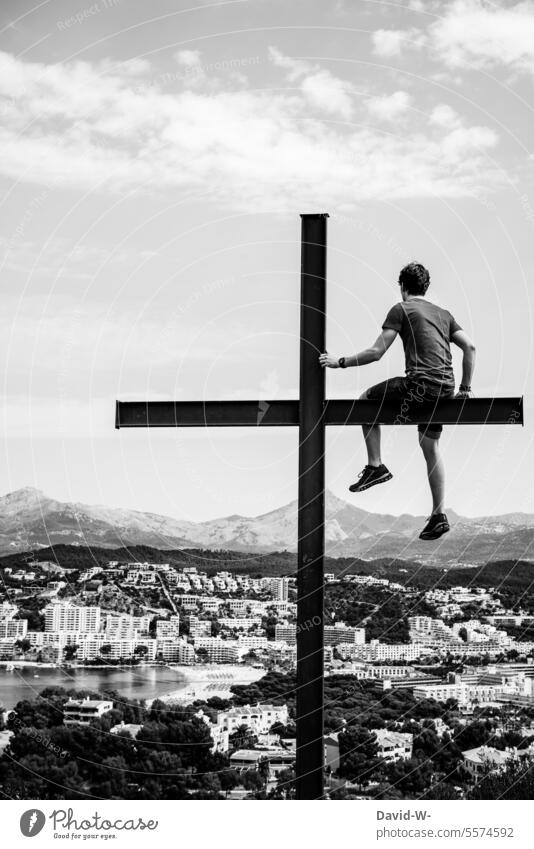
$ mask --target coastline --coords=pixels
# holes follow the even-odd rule
[[[117,690],[127,699],[139,699],[149,706],[157,699],[184,704],[213,697],[232,698],[231,685],[252,683],[265,675],[266,670],[239,664],[205,664],[189,665],[155,664],[151,663],[133,666],[87,666],[82,664],[62,665],[24,661],[1,661],[0,666],[0,704],[9,709],[20,699],[35,697],[44,687],[57,686],[67,689],[89,689],[97,691],[107,688]]]
[[[244,665],[230,664],[205,664],[192,666],[177,666],[172,668],[183,675],[185,682],[185,686],[157,697],[160,700],[168,703],[173,702],[185,703],[199,699],[206,700],[212,697],[231,698],[232,694],[230,689],[232,685],[249,684],[255,682],[266,674],[266,670]],[[148,705],[153,700],[147,700]]]

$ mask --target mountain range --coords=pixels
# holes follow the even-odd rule
[[[254,517],[235,515],[199,522],[194,522],[140,511],[57,501],[36,488],[25,487],[0,498],[0,554],[11,554],[20,551],[33,551],[60,543],[114,548],[129,545],[146,545],[165,550],[183,548],[221,549],[259,553],[284,550],[295,551],[297,547],[297,502],[293,501],[270,512]],[[513,513],[497,516],[467,518],[448,511],[452,529],[439,542],[421,542],[417,537],[426,517],[404,514],[398,516],[371,513],[355,506],[327,491],[325,499],[326,524],[325,531],[327,553],[334,557],[356,556],[363,559],[398,558],[439,566],[455,564],[472,565],[492,560],[529,559],[534,556],[534,514]]]

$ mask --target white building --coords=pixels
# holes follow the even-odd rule
[[[199,637],[194,640],[195,650],[198,656],[199,651],[206,656],[207,661],[211,663],[234,663],[239,662],[241,655],[246,653],[247,649],[241,647],[237,641],[223,640],[219,638],[209,637]]]
[[[13,638],[16,640],[25,638],[27,633],[27,619],[6,619],[0,622],[0,639]]]
[[[156,639],[156,655],[161,657],[164,661],[171,663],[176,663],[189,665],[195,662],[195,649],[191,644],[182,639],[175,638],[171,639]]]
[[[161,640],[166,639],[171,639],[179,636],[180,620],[179,615],[171,615],[169,619],[165,620],[158,620],[156,624],[156,638]]]
[[[476,779],[488,772],[498,772],[506,767],[510,762],[519,760],[519,756],[527,756],[532,757],[532,747],[521,752],[514,748],[507,748],[503,751],[490,746],[480,746],[480,747],[462,752],[463,764],[473,778]]]
[[[342,643],[361,645],[365,644],[365,629],[348,626],[342,622],[338,622],[334,626],[324,626],[324,645],[338,645]]]
[[[91,720],[99,718],[113,709],[113,702],[108,700],[93,700],[88,697],[84,699],[69,699],[65,704],[63,709],[64,721],[65,725],[80,724],[89,724]]]
[[[212,633],[212,620],[202,620],[192,614],[189,618],[189,635],[192,640],[202,637],[210,637]]]
[[[215,722],[211,722],[210,718],[201,709],[197,715],[207,723],[214,742],[212,749],[216,751],[228,751],[229,745],[229,737],[239,728],[244,726],[251,730],[255,735],[267,734],[275,723],[281,723],[287,725],[289,718],[287,705],[259,704],[255,706],[248,705],[234,708],[227,711],[219,712]]]
[[[240,635],[237,639],[238,646],[246,651],[257,649],[268,649],[268,638],[264,636],[248,635]]]
[[[425,652],[424,648],[417,644],[389,644],[381,643],[377,640],[373,640],[364,645],[352,644],[340,644],[337,648],[337,652],[340,658],[345,660],[388,661],[398,660],[411,662],[419,659]]]
[[[496,696],[497,688],[493,685],[472,684],[460,683],[447,683],[435,684],[417,685],[413,691],[415,699],[433,699],[437,701],[445,702],[449,699],[457,700],[459,706],[464,706],[475,701],[480,704],[494,701]]]
[[[404,733],[382,729],[373,729],[372,732],[376,737],[378,748],[377,755],[383,759],[389,761],[406,760],[412,758],[413,740],[413,734],[409,733]]]
[[[147,634],[150,626],[151,616],[134,616],[125,613],[121,614],[106,614],[104,628],[106,634],[117,639],[131,639],[140,634]]]
[[[296,645],[296,624],[275,624],[275,642],[283,642],[289,645]]]
[[[270,578],[270,584],[269,588],[272,598],[278,601],[288,601],[289,581],[287,577]]]
[[[44,612],[45,618],[45,631],[51,632],[56,631],[89,632],[97,633],[100,629],[100,620],[101,614],[100,607],[95,606],[91,607],[84,607],[72,605],[68,603],[53,603],[45,608]]]
[[[262,621],[261,617],[219,617],[217,621],[222,628],[230,630],[239,630],[248,631],[259,628],[261,627]]]
[[[156,640],[149,638],[120,639],[110,638],[104,634],[82,638],[78,644],[77,659],[82,660],[94,660],[101,657],[104,661],[109,660],[132,659],[137,658],[144,661],[154,661],[156,656]]]

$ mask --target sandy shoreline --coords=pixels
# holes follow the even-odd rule
[[[249,666],[211,664],[199,666],[178,666],[172,667],[184,677],[184,686],[179,689],[170,692],[158,697],[161,701],[168,702],[179,701],[183,703],[197,699],[207,699],[214,696],[222,698],[230,698],[232,694],[229,688],[233,685],[254,683],[266,674],[266,670],[253,668]]]

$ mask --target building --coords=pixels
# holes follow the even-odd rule
[[[258,629],[261,627],[262,621],[261,617],[257,616],[253,617],[219,617],[217,621],[221,627],[227,630],[238,630],[249,631],[254,629]]]
[[[195,659],[195,650],[193,646],[184,639],[175,638],[169,639],[156,639],[156,657],[166,662],[189,665],[194,663]]]
[[[239,647],[248,651],[253,650],[265,650],[268,648],[269,644],[267,637],[259,635],[239,635],[237,641]]]
[[[6,619],[0,622],[0,639],[12,638],[16,640],[25,638],[27,633],[27,619]]]
[[[247,705],[233,708],[227,711],[219,713],[217,719],[217,723],[221,722],[227,730],[231,733],[244,724],[258,734],[269,732],[273,724],[278,723],[286,725],[289,719],[288,709],[286,704],[281,705],[265,704],[259,704],[254,706]]]
[[[377,741],[378,748],[377,753],[378,757],[388,761],[406,760],[412,758],[413,740],[413,734],[390,731],[386,729],[372,729]]]
[[[268,657],[275,663],[294,666],[296,663],[296,646],[289,645],[285,642],[268,641],[267,651]]]
[[[192,640],[201,637],[211,637],[212,633],[212,621],[209,619],[200,619],[195,615],[189,615],[189,635]]]
[[[274,600],[285,602],[288,600],[289,582],[289,578],[285,577],[270,578],[269,592]]]
[[[82,637],[78,643],[77,656],[78,660],[94,660],[98,658],[111,661],[126,659],[136,659],[147,661],[154,661],[156,656],[156,640],[147,637],[143,638],[122,639],[110,638],[105,634],[99,634],[94,636]]]
[[[340,667],[336,669],[336,673],[351,675],[360,680],[405,679],[415,671],[412,666],[404,665],[391,666],[383,665],[376,665],[362,661],[355,661],[351,662],[347,661]]]
[[[175,596],[177,604],[178,604],[186,610],[190,610],[202,607],[203,597],[199,595],[187,594],[181,594]]]
[[[214,751],[228,751],[229,745],[229,738],[238,728],[245,726],[257,736],[268,734],[274,723],[287,724],[289,718],[287,705],[259,704],[255,706],[248,705],[232,708],[227,711],[218,712],[215,722],[211,721],[210,717],[201,710],[196,715],[208,725],[214,743],[212,749]]]
[[[413,691],[415,699],[433,699],[437,701],[445,702],[450,699],[456,700],[459,706],[464,706],[472,702],[482,703],[495,701],[496,693],[496,688],[494,685],[474,684],[468,684],[464,682],[454,683],[442,683],[436,684],[421,684],[415,687]]]
[[[516,614],[510,613],[508,614],[488,615],[484,616],[485,620],[492,625],[504,627],[524,627],[534,625],[534,615],[530,615],[525,613],[521,614]]]
[[[81,632],[90,632],[95,633],[100,630],[101,619],[101,614],[100,607],[96,606],[81,607],[67,603],[54,603],[47,606],[44,611],[45,619],[45,631],[50,632],[64,631]]]
[[[239,599],[229,599],[225,602],[228,608],[236,617],[241,615],[246,616],[248,611],[250,600],[241,598]]]
[[[180,623],[180,619],[179,615],[171,615],[169,619],[165,620],[158,620],[156,624],[156,638],[161,640],[174,638],[179,636]]]
[[[365,644],[365,629],[347,626],[342,622],[338,622],[334,626],[324,626],[324,645],[331,645],[348,644],[361,645]]]
[[[198,658],[199,654],[204,655],[208,663],[235,663],[239,662],[241,655],[248,650],[240,646],[237,641],[223,640],[218,637],[199,637],[194,640],[194,646]]]
[[[83,699],[69,699],[65,704],[63,710],[64,721],[65,725],[78,724],[89,724],[93,719],[97,719],[113,709],[113,702],[108,700],[95,700],[88,697]]]
[[[247,749],[239,750],[230,756],[230,763],[233,768],[240,772],[252,769],[259,769],[260,765],[264,762],[268,763],[269,779],[275,778],[278,773],[290,768],[295,763],[295,752],[284,748],[271,748],[261,749]]]
[[[0,659],[5,660],[12,660],[14,652],[15,646],[15,640],[12,638],[0,638]]]
[[[372,640],[364,645],[343,643],[337,646],[336,650],[339,657],[344,660],[387,661],[402,661],[409,662],[414,661],[420,658],[422,654],[429,653],[423,647],[417,644],[389,644],[381,643],[377,640]]]
[[[106,634],[117,639],[131,639],[141,634],[148,634],[152,616],[134,616],[127,614],[106,614],[104,622],[104,629]]]
[[[275,624],[275,641],[287,643],[289,645],[296,645],[296,625],[292,625],[287,623],[285,624]]]
[[[508,748],[504,750],[499,750],[490,746],[480,746],[480,747],[462,752],[463,764],[473,779],[477,779],[482,775],[488,772],[497,772],[506,767],[509,762],[518,759],[518,753],[516,749],[512,748]]]

